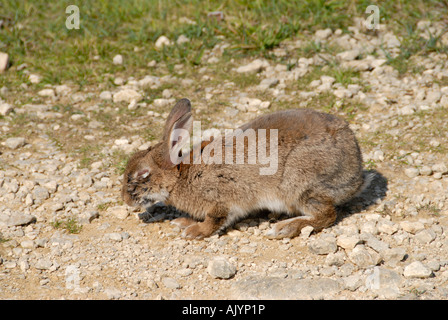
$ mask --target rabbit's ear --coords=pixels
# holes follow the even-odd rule
[[[181,150],[185,145],[189,143],[193,125],[193,120],[190,103],[187,99],[181,99],[175,106],[168,117],[165,129],[164,138],[164,145],[165,143],[162,167],[167,169],[175,166],[181,162]]]
[[[176,122],[186,114],[191,112],[191,105],[189,100],[185,98],[183,98],[178,101],[173,108],[167,118],[164,130],[163,140],[166,141],[170,138],[170,135],[173,127]]]

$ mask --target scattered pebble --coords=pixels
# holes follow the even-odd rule
[[[164,46],[169,46],[171,45],[171,41],[165,36],[162,35],[157,39],[155,43],[155,47],[160,49],[161,48]]]
[[[123,56],[119,54],[115,56],[114,56],[113,60],[113,64],[115,65],[119,65],[123,64]]]
[[[113,97],[113,101],[114,103],[125,102],[129,104],[130,102],[134,100],[138,102],[143,98],[141,94],[136,91],[132,89],[122,89],[114,94]]]
[[[432,274],[432,270],[419,261],[416,261],[411,263],[404,268],[403,275],[408,278],[429,278]]]
[[[25,138],[21,137],[11,137],[13,138],[8,138],[3,144],[7,147],[14,150],[24,146],[26,143],[26,142]]]
[[[236,271],[236,267],[231,263],[224,257],[216,257],[209,262],[207,269],[208,272],[212,277],[222,279],[228,279],[235,275]]]

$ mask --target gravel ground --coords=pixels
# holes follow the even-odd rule
[[[242,60],[233,70],[234,75],[256,73],[256,83],[241,92],[233,82],[214,83],[212,69],[205,67],[199,71],[200,81],[169,75],[158,77],[151,74],[141,79],[119,79],[114,90],[91,89],[77,92],[69,84],[47,86],[36,94],[46,102],[15,105],[13,97],[0,103],[0,130],[6,134],[14,128],[16,117],[32,114],[37,119],[26,126],[27,135],[0,137],[2,166],[0,173],[0,299],[399,299],[448,299],[448,157],[446,153],[447,131],[448,86],[442,84],[448,77],[448,61],[446,53],[412,57],[422,71],[401,76],[387,61],[381,46],[393,53],[399,53],[400,40],[387,30],[374,35],[363,33],[354,25],[348,35],[321,29],[313,35],[316,41],[343,49],[336,55],[317,54],[310,58],[298,58],[292,68],[263,59]],[[153,122],[162,125],[167,114],[156,111],[165,108],[167,112],[178,97],[190,91],[193,108],[201,112],[212,101],[226,101],[225,106],[210,116],[208,128],[233,128],[260,114],[270,112],[280,105],[314,108],[322,95],[331,96],[335,102],[331,111],[349,120],[361,144],[367,169],[375,173],[375,179],[364,193],[339,209],[339,219],[335,225],[317,234],[306,228],[298,238],[269,241],[263,234],[281,217],[268,213],[239,222],[225,233],[198,241],[185,240],[169,221],[179,215],[174,209],[160,205],[151,212],[143,213],[123,205],[120,198],[121,177],[108,159],[116,150],[128,154],[149,145],[142,136],[132,133],[146,123],[123,124],[129,133],[119,139],[108,139],[102,130],[103,123],[92,119],[102,101],[127,104],[129,110],[146,108]],[[87,144],[97,139],[104,141],[103,158],[85,166],[62,147],[50,132],[80,132]],[[326,73],[299,89],[293,85],[312,71],[313,66],[326,64],[328,58],[359,73],[359,82],[344,84]],[[141,102],[144,87],[156,88],[167,83],[172,86],[150,105]],[[81,111],[62,121],[65,115],[53,106],[69,100]],[[301,45],[301,41],[287,41],[273,52],[279,56]],[[211,65],[218,62],[224,42],[203,57]],[[346,104],[364,106],[349,115],[343,108]],[[39,81],[39,75],[31,75],[30,80]],[[117,115],[112,107],[108,109],[113,118]],[[20,89],[27,92],[26,85]]]

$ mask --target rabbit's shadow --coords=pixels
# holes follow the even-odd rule
[[[336,208],[338,218],[335,223],[336,225],[345,218],[354,214],[363,212],[376,203],[385,198],[388,188],[387,180],[382,174],[375,170],[364,170],[365,176],[369,175],[373,175],[371,182],[363,191],[363,192],[348,202]],[[137,216],[145,223],[152,223],[175,219],[184,216],[189,216],[185,213],[180,211],[173,207],[164,205],[163,203],[156,203]],[[271,220],[273,223],[271,212],[267,210],[260,210],[252,213],[241,220],[249,220],[251,226],[258,226],[262,221]],[[275,220],[280,220],[291,217],[285,214],[277,214]],[[237,223],[241,221],[234,221]]]
[[[376,204],[381,200],[383,200],[386,196],[388,188],[388,182],[386,177],[379,172],[375,170],[364,170],[364,175],[374,175],[369,185],[358,195],[346,203],[337,207],[338,219],[337,217],[336,224],[343,220],[345,218],[351,215],[363,212],[367,210],[372,206]]]

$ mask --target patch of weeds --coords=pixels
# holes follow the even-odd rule
[[[330,61],[329,60],[329,64],[324,66],[314,66],[312,70],[303,77],[299,78],[297,82],[298,88],[300,90],[309,90],[309,85],[313,80],[317,80],[324,76],[330,76],[334,78],[336,83],[339,83],[346,87],[351,84],[360,84],[362,88],[365,88],[360,78],[360,72],[354,70],[350,68],[342,68]]]
[[[420,297],[422,295],[427,291],[425,290],[419,290],[416,288],[412,288],[414,289],[411,289],[410,288],[409,293],[415,295],[416,297]]]
[[[344,49],[339,46],[332,44],[325,43],[312,41],[308,41],[304,46],[298,49],[298,55],[302,57],[310,58],[317,54],[323,59],[325,60],[329,63],[333,63],[333,61],[327,61],[328,56],[323,55],[319,55],[325,53],[332,54],[330,55],[334,56],[338,53],[344,51]]]
[[[99,145],[84,145],[75,150],[74,152],[80,159],[79,168],[88,168],[91,164],[91,163],[95,161],[99,155],[99,152],[101,148]]]
[[[155,136],[154,132],[152,128],[145,128],[141,134],[140,134],[144,140],[145,141],[154,141],[156,138],[156,134]]]
[[[366,147],[372,148],[377,146],[378,144],[374,141],[381,141],[381,137],[380,139],[377,134],[373,134],[373,135],[366,136],[362,136],[358,137],[358,140],[361,145],[361,146]]]
[[[112,207],[112,203],[111,202],[108,202],[100,204],[97,205],[97,209],[100,211],[106,211],[111,205]]]
[[[259,83],[260,81],[256,74],[237,73],[231,77],[231,80],[235,83],[236,87],[243,88],[245,88]]]
[[[82,229],[82,225],[80,225],[78,221],[74,218],[69,218],[65,220],[58,220],[54,221],[51,225],[56,229],[62,229],[66,230],[71,234],[76,234],[80,233]]]
[[[112,155],[112,166],[115,167],[115,171],[118,175],[122,175],[124,173],[127,163],[130,157],[123,152],[121,151],[114,151],[114,152]]]
[[[398,71],[401,76],[408,72],[419,73],[423,70],[421,66],[414,64],[410,58],[417,55],[427,55],[432,52],[436,52],[440,53],[443,52],[448,53],[448,47],[443,45],[441,41],[442,32],[439,36],[435,36],[428,31],[430,37],[427,39],[421,37],[418,30],[416,30],[416,26],[407,22],[401,23],[401,25],[405,31],[401,41],[400,50],[398,55],[394,57],[382,45],[381,48],[385,54],[387,60],[387,64],[391,66]]]
[[[329,75],[334,77],[335,78],[337,83],[340,83],[345,86],[356,83],[359,80],[360,76],[360,72],[354,70],[349,68],[337,68],[333,69],[334,68],[330,69]]]
[[[377,166],[374,160],[370,159],[370,160],[364,162],[364,168],[367,170],[372,170],[376,168]]]
[[[417,208],[417,212],[418,210],[419,214],[422,213],[432,216],[436,216],[436,217],[440,216],[441,210],[434,205],[430,204],[426,204]]]
[[[0,233],[0,244],[5,243],[9,241],[10,241],[10,239],[4,238],[2,233]]]

